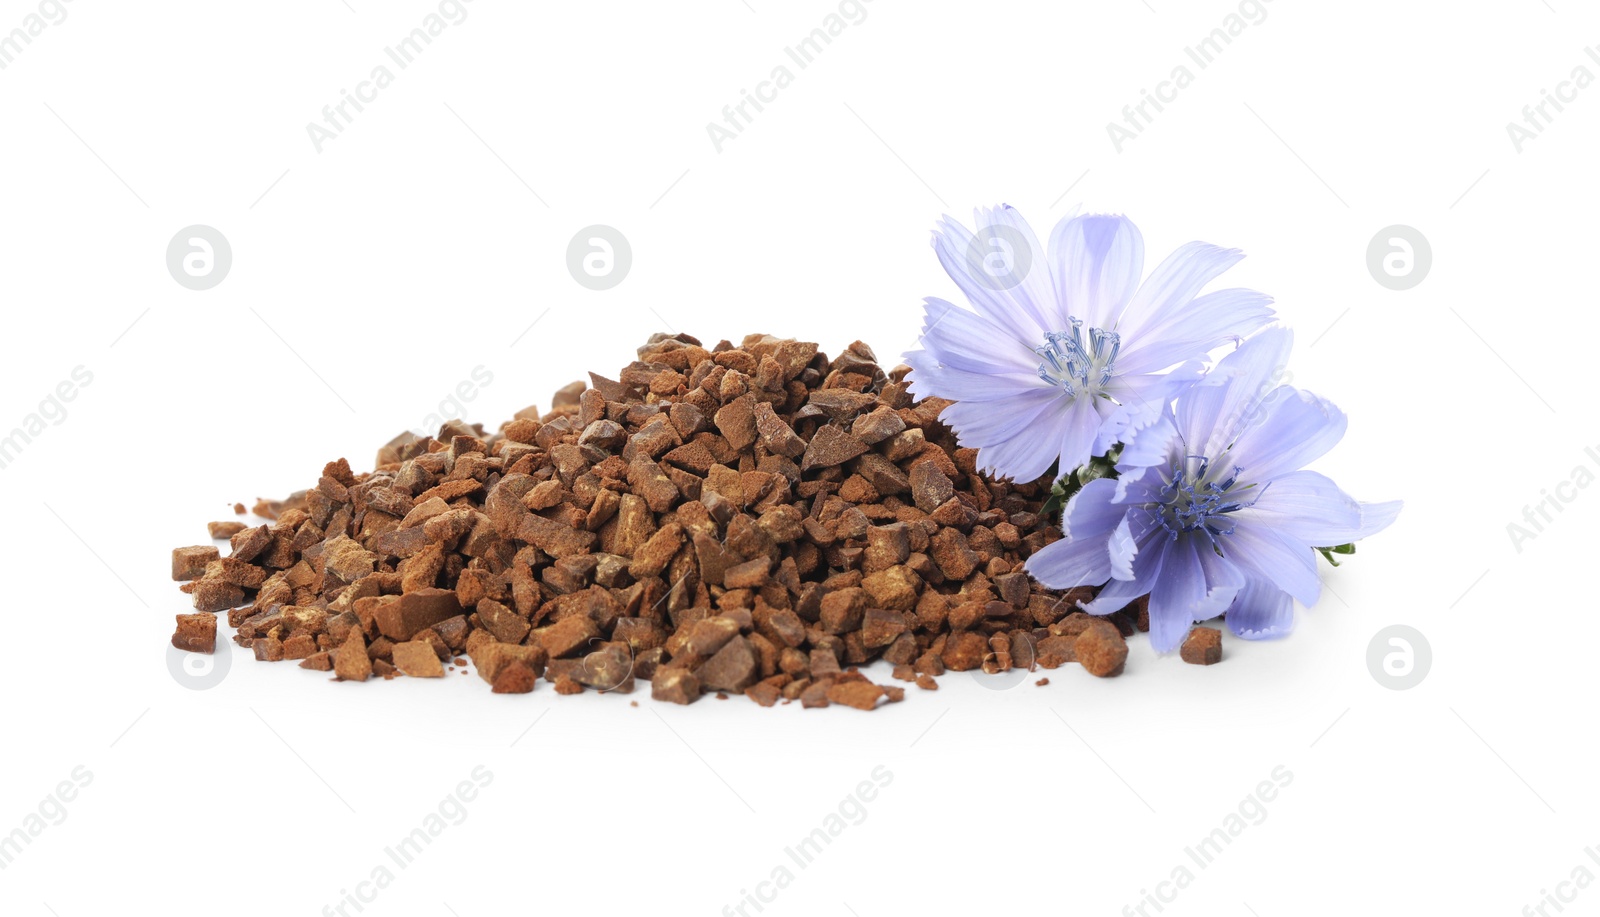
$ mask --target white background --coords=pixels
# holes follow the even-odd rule
[[[803,72],[782,53],[838,8],[825,2],[519,4],[478,0],[319,154],[305,132],[436,5],[305,0],[265,5],[76,1],[0,73],[2,429],[10,430],[79,365],[94,381],[0,474],[7,587],[0,834],[18,826],[80,764],[94,779],[0,874],[0,911],[85,917],[156,900],[165,914],[316,914],[341,900],[479,764],[494,780],[452,826],[370,903],[366,913],[482,917],[517,910],[720,914],[786,864],[795,875],[764,913],[875,916],[920,912],[1129,913],[1182,863],[1195,874],[1166,914],[1517,913],[1569,878],[1597,837],[1591,730],[1597,624],[1587,578],[1600,493],[1585,490],[1519,552],[1505,527],[1594,459],[1594,161],[1600,89],[1588,88],[1518,153],[1505,126],[1582,63],[1600,19],[1574,0],[1503,0],[1481,4],[1276,1],[1204,71],[1182,53],[1239,7],[1226,2],[941,3],[877,0]],[[1076,206],[1126,212],[1144,229],[1149,263],[1194,237],[1248,251],[1224,282],[1267,290],[1298,335],[1294,382],[1336,400],[1353,418],[1346,442],[1318,465],[1361,499],[1408,501],[1397,526],[1361,547],[1287,641],[1227,644],[1224,664],[1203,670],[1134,643],[1125,677],[1099,682],[1072,666],[1000,691],[958,674],[881,711],[762,709],[741,698],[680,708],[612,696],[492,696],[476,677],[334,685],[325,676],[245,658],[213,690],[190,691],[168,674],[165,643],[186,600],[168,578],[168,553],[243,502],[304,487],[336,456],[367,469],[377,444],[422,421],[478,365],[493,373],[468,415],[492,426],[590,369],[612,373],[657,329],[719,339],[759,331],[818,340],[830,354],[860,337],[890,365],[915,337],[921,296],[958,297],[927,245],[936,216],[1006,201],[1041,231]],[[564,267],[569,238],[595,223],[616,226],[632,242],[632,273],[606,293],[580,288]],[[232,273],[211,291],[184,290],[165,270],[167,241],[195,223],[217,227],[233,245]],[[1384,289],[1367,273],[1367,243],[1389,224],[1416,226],[1432,243],[1432,273],[1406,293]],[[1393,692],[1367,672],[1368,641],[1395,622],[1425,633],[1435,661],[1420,686]],[[881,764],[894,780],[808,869],[784,855]],[[1281,764],[1294,780],[1207,869],[1184,856]],[[704,126],[785,62],[796,79],[719,154]],[[1194,82],[1119,154],[1105,127],[1182,63]],[[0,32],[21,25],[37,3],[3,0]],[[1594,913],[1600,888],[1571,906]]]

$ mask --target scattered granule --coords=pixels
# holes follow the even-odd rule
[[[558,622],[534,635],[551,658],[557,658],[569,656],[599,637],[599,630],[591,619],[585,616],[573,616]]]
[[[291,661],[306,660],[317,653],[317,645],[314,637],[307,633],[293,634],[282,641],[282,659]]]
[[[1052,635],[1075,637],[1079,635],[1096,621],[1096,617],[1080,611],[1073,611],[1058,622],[1048,628]]]
[[[320,651],[302,660],[299,667],[316,671],[330,671],[333,667],[333,654],[326,651]]]
[[[1085,670],[1096,676],[1105,677],[1119,674],[1128,654],[1128,647],[1120,631],[1108,622],[1097,622],[1080,633],[1074,645],[1075,658]]]
[[[501,643],[490,638],[477,641],[469,652],[475,670],[483,680],[493,685],[503,669],[512,664],[520,664],[530,669],[536,677],[545,673],[548,657],[542,647],[535,645],[514,645]],[[467,660],[457,659],[456,664],[464,667]]]
[[[1076,650],[1076,636],[1052,635],[1039,640],[1036,645],[1037,663],[1041,668],[1054,669],[1064,664],[1077,661]]]
[[[338,679],[342,681],[366,681],[373,673],[372,662],[368,655],[366,643],[360,632],[353,632],[334,654],[333,668]]]
[[[833,685],[831,681],[824,680],[813,683],[800,693],[799,697],[803,708],[828,707],[830,702],[828,696]]]
[[[183,651],[210,654],[215,652],[217,619],[215,614],[208,613],[176,614],[176,629],[171,639],[171,645]]]
[[[603,647],[585,656],[573,672],[572,677],[584,686],[606,693],[613,692],[627,694],[634,690],[635,684],[632,659],[624,647],[613,644]]]
[[[444,673],[439,656],[434,647],[427,642],[419,640],[396,644],[392,652],[393,664],[402,674],[413,677],[442,677]]]
[[[235,503],[233,507],[234,512],[238,515],[244,515],[247,513],[247,509],[243,503]]]
[[[686,335],[654,335],[618,374],[564,387],[545,410],[526,408],[496,430],[452,419],[431,436],[400,435],[379,449],[371,471],[358,472],[343,458],[326,464],[311,487],[280,500],[259,500],[254,511],[267,523],[213,522],[209,531],[232,548],[198,547],[174,551],[173,570],[200,613],[228,611],[237,642],[262,659],[291,659],[344,680],[467,673],[467,658],[492,690],[504,692],[544,677],[561,693],[629,691],[636,679],[649,681],[653,699],[687,705],[705,695],[874,709],[903,697],[902,687],[872,685],[858,671],[882,659],[897,679],[934,691],[943,672],[1053,668],[1077,660],[1098,676],[1118,673],[1127,653],[1124,635],[1148,626],[1140,602],[1103,620],[1076,610],[1096,589],[1049,590],[1022,572],[1029,556],[1061,537],[1058,520],[1042,510],[1052,482],[992,479],[938,418],[948,401],[912,398],[905,367],[884,368],[860,341],[831,357],[812,344],[759,335],[708,345]]]
[[[872,710],[877,704],[878,699],[884,696],[884,688],[867,681],[838,682],[826,690],[826,697],[829,703],[848,706],[863,710]]]
[[[1048,686],[1050,683],[1050,679],[1047,677],[1042,677],[1035,682],[1035,685],[1041,687]]]
[[[492,682],[492,693],[501,694],[523,694],[533,692],[538,677],[530,667],[521,661],[511,661],[500,670]],[[559,683],[556,690],[560,690]]]
[[[227,521],[214,521],[207,524],[209,536],[216,540],[229,540],[234,535],[244,530],[247,526],[242,522],[231,520]]]
[[[980,634],[970,631],[963,631],[950,636],[941,659],[946,668],[953,671],[967,671],[980,668],[990,651],[988,641]]]
[[[384,600],[376,609],[375,618],[379,632],[390,640],[407,641],[424,629],[434,626],[460,614],[461,608],[453,590],[426,587]]]
[[[760,682],[746,690],[746,695],[759,705],[765,707],[771,707],[780,699],[782,688],[766,682]]]
[[[191,595],[196,612],[217,612],[231,610],[245,604],[247,597],[245,588],[222,579],[205,578],[193,581]]]
[[[171,556],[171,576],[174,581],[190,581],[198,579],[205,573],[208,565],[219,558],[219,552],[216,546],[201,546],[181,547],[173,550]]]
[[[742,637],[736,636],[720,649],[705,663],[695,671],[703,688],[740,693],[758,678],[758,661],[749,641]]]
[[[1180,657],[1184,662],[1199,665],[1211,665],[1220,662],[1222,654],[1221,631],[1215,628],[1196,626],[1189,633],[1180,648]]]

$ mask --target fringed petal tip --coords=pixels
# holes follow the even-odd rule
[[[1294,625],[1294,602],[1290,595],[1258,577],[1247,575],[1245,584],[1224,618],[1231,633],[1243,639],[1259,640],[1280,638],[1290,633]]]
[[[1239,638],[1253,641],[1281,639],[1288,636],[1293,630],[1293,620],[1284,625],[1257,629],[1247,629],[1236,626],[1228,621],[1229,631]]]
[[[1395,522],[1403,508],[1404,501],[1390,501],[1381,503],[1360,503],[1360,529],[1357,541],[1363,539],[1384,530]]]

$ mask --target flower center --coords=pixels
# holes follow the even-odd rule
[[[1250,489],[1248,484],[1235,491],[1242,469],[1234,465],[1230,471],[1213,469],[1210,459],[1202,456],[1186,456],[1173,462],[1168,482],[1159,492],[1157,501],[1147,505],[1159,524],[1174,538],[1183,533],[1202,532],[1215,544],[1218,538],[1233,533],[1234,525],[1228,514],[1253,504],[1256,499],[1242,499],[1242,492]]]
[[[1070,331],[1045,332],[1045,344],[1033,349],[1043,360],[1038,368],[1038,376],[1047,383],[1060,386],[1070,398],[1082,394],[1099,394],[1114,375],[1114,365],[1120,346],[1120,337],[1116,332],[1090,327],[1085,342],[1083,321],[1072,318]]]

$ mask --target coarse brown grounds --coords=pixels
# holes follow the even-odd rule
[[[1026,557],[1061,536],[1054,521],[1040,515],[1050,480],[1019,483],[986,477],[938,418],[947,401],[911,399],[903,366],[885,373],[868,347],[858,341],[831,359],[813,344],[758,335],[708,348],[688,335],[655,335],[614,380],[596,375],[558,391],[549,412],[526,408],[494,432],[452,420],[434,438],[403,434],[379,449],[373,472],[356,474],[344,458],[327,464],[314,488],[255,506],[269,524],[212,523],[211,533],[232,543],[227,558],[211,546],[177,548],[171,572],[194,601],[195,614],[179,615],[175,646],[206,651],[205,617],[226,611],[235,641],[266,661],[292,660],[342,681],[441,675],[465,666],[464,653],[495,693],[528,693],[542,677],[557,693],[630,692],[643,679],[656,699],[688,705],[706,694],[742,694],[759,704],[842,705],[864,710],[903,699],[904,687],[871,683],[858,668],[880,658],[891,664],[894,679],[933,691],[945,671],[1054,668],[1074,662],[1096,677],[1119,674],[1127,655],[1126,637],[1148,627],[1141,603],[1102,619],[1075,610],[1095,589],[1048,590],[1022,572]]]

